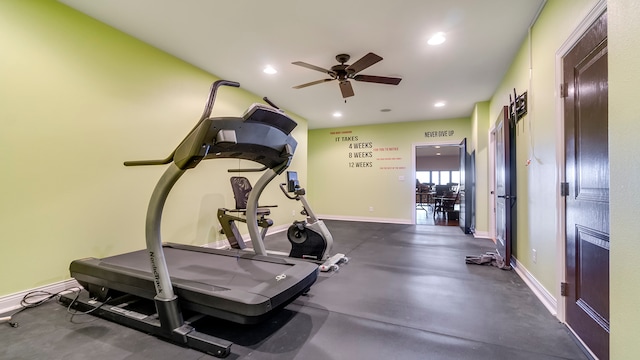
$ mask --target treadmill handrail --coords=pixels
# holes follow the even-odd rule
[[[170,163],[173,159],[176,151],[185,141],[200,125],[203,121],[210,117],[217,93],[217,90],[222,86],[240,87],[240,83],[226,80],[218,80],[211,85],[209,95],[203,112],[199,120],[196,124],[187,134],[174,150],[164,159],[148,160],[139,160],[125,161],[123,165],[128,166],[160,165],[161,165]]]
[[[150,259],[151,269],[154,279],[154,283],[156,291],[156,297],[160,300],[170,300],[175,298],[174,292],[162,246],[161,231],[161,222],[163,210],[168,194],[179,178],[183,175],[186,170],[180,168],[173,162],[165,171],[161,178],[156,185],[153,192],[149,203],[146,217],[145,230],[146,244]]]

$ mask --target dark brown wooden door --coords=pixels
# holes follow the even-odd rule
[[[460,172],[459,195],[460,208],[459,213],[459,225],[464,233],[469,233],[470,231],[467,225],[468,220],[467,197],[466,189],[467,183],[466,184],[467,174],[467,158],[466,137],[460,144]]]
[[[498,253],[503,259],[506,266],[510,266],[511,254],[511,200],[510,161],[510,141],[509,136],[510,132],[508,118],[508,108],[506,105],[502,110],[498,118],[495,133],[495,168],[496,216],[496,249]]]
[[[566,182],[564,186],[566,213],[566,322],[595,354],[600,360],[609,358],[609,180],[608,134],[607,17],[605,13],[595,22],[574,47],[563,59],[564,103],[565,137],[565,174]]]

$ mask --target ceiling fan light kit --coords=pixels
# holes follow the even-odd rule
[[[343,98],[354,96],[353,88],[349,80],[391,85],[398,85],[402,79],[400,78],[379,76],[359,74],[362,71],[382,60],[383,58],[371,52],[350,65],[346,64],[350,59],[350,55],[346,54],[339,54],[335,57],[339,64],[332,66],[330,70],[300,61],[292,62],[292,64],[300,66],[327,74],[331,78],[322,79],[299,85],[292,87],[295,89],[299,89],[314,85],[336,80],[339,80],[339,86]]]

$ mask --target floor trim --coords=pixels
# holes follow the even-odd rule
[[[517,259],[512,257],[512,264],[515,271],[522,279],[525,283],[533,292],[536,296],[553,316],[557,316],[557,300],[521,263],[519,263]]]
[[[479,231],[475,230],[473,234],[474,238],[491,239],[492,239],[489,232],[487,231]]]
[[[75,279],[69,279],[39,287],[12,294],[7,295],[0,297],[0,313],[6,313],[20,308],[22,299],[29,293],[35,291],[41,291],[50,293],[54,294],[57,293],[62,292],[67,289],[80,286]]]

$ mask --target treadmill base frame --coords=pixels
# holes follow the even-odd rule
[[[80,294],[74,292],[60,296],[60,302],[71,309],[84,313],[88,313],[142,332],[147,333],[179,345],[191,348],[221,358],[228,356],[231,351],[231,342],[197,331],[191,324],[203,316],[199,315],[185,321],[178,327],[171,329],[162,328],[158,313],[148,314],[133,310],[125,309],[129,304],[146,300],[128,295],[103,302],[90,298],[88,292],[82,290]],[[164,306],[156,301],[156,308]]]

